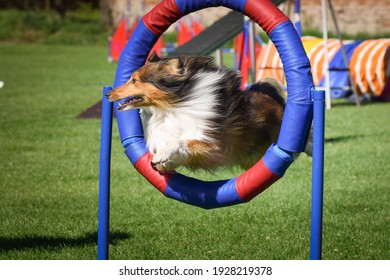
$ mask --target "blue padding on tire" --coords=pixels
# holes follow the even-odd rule
[[[179,174],[176,174],[169,180],[165,191],[165,195],[170,198],[206,209],[228,206],[244,202],[237,193],[236,188],[236,177],[229,180],[213,181],[203,181],[199,180]]]
[[[286,21],[277,26],[270,34],[270,38],[275,45],[281,58],[286,77],[288,92],[288,97],[282,125],[278,140],[278,146],[283,149],[290,152],[303,152],[310,129],[313,111],[311,95],[311,89],[313,85],[310,69],[310,62],[305,52],[301,41],[295,30],[291,21]]]
[[[313,112],[313,107],[307,104],[299,103],[287,102],[281,129],[277,143],[279,147],[287,151],[292,152],[300,152],[304,151],[307,138],[309,134],[310,130],[311,120]],[[305,122],[301,115],[306,115],[310,116],[310,123]],[[302,135],[307,136],[302,139]],[[292,146],[294,142],[296,145]]]
[[[266,166],[271,172],[279,177],[283,177],[286,171],[290,165],[291,165],[294,160],[294,155],[283,150],[275,144],[272,144],[267,150],[264,156],[263,157],[263,161]]]
[[[119,112],[117,111],[118,103],[116,102],[114,103],[116,118],[117,118],[118,128],[122,145],[126,148],[128,140],[129,139],[133,137],[142,138],[144,137],[142,124],[139,115],[139,110],[137,109],[124,112]]]
[[[134,71],[143,66],[150,50],[147,46],[153,46],[159,37],[149,30],[144,24],[142,20],[141,20],[138,25],[120,56],[116,73],[114,88],[119,86],[127,82]],[[117,112],[118,103],[122,101],[119,101],[114,103],[115,112],[118,124],[121,142],[124,143],[128,138],[135,137],[143,137],[143,131],[142,124],[139,117],[139,110],[132,110],[125,112]]]
[[[130,145],[134,143],[145,139],[144,138],[142,135],[142,137],[138,136],[133,136],[133,137],[125,139],[122,143],[123,147],[126,148]],[[146,146],[146,143],[145,144]]]
[[[176,4],[179,9],[183,14],[187,14],[192,12],[195,11],[209,7],[213,7],[224,6],[240,12],[244,14],[244,9],[246,2],[246,0],[221,0],[217,1],[213,0],[193,1],[183,0],[176,0]]]
[[[152,46],[155,44],[159,37],[147,28],[142,20],[141,20],[137,26],[121,54],[119,60],[114,85],[114,87],[118,87],[128,81],[132,73],[139,68],[144,65],[144,64]]]
[[[134,140],[136,139],[138,141],[133,141],[133,142],[129,144],[125,150],[125,152],[132,164],[135,165],[135,164],[138,160],[140,158],[149,151],[147,149],[145,140],[142,138],[130,138]]]

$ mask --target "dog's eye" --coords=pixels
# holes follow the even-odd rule
[[[133,78],[134,79],[131,79],[130,83],[133,84],[137,81]]]

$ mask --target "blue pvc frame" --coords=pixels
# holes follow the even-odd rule
[[[324,149],[324,94],[314,90],[310,90],[314,101],[313,162],[312,172],[313,177],[312,182],[313,186],[312,195],[312,219],[310,249],[310,259],[321,259],[322,227],[323,177]],[[110,163],[112,124],[112,104],[108,103],[107,99],[103,97],[102,104],[102,120],[100,156],[99,195],[99,215],[98,238],[98,259],[108,259],[109,213],[110,171]],[[278,143],[287,150],[295,152],[299,152],[303,150],[303,146],[299,146],[299,141],[287,135],[293,135],[297,130],[305,135],[307,130],[306,124],[297,123],[293,112],[299,112],[308,115],[313,108],[310,108],[305,100],[301,100],[298,95],[293,101],[287,104],[286,109],[293,118],[282,124],[282,130],[284,137],[280,137]],[[282,51],[281,55],[286,55],[290,53],[284,42],[288,41],[285,32],[286,28],[281,24],[282,28],[278,29],[271,34],[271,38],[275,45],[279,45]],[[297,66],[285,65],[286,71],[290,72],[292,76],[298,76],[291,79],[296,87],[295,83],[306,84],[306,82],[300,82],[301,76],[291,70]],[[135,135],[140,126],[134,126],[136,131],[131,131],[131,135]],[[151,43],[144,40],[139,41],[144,45],[150,45]],[[109,91],[112,87],[104,87],[104,93]],[[113,86],[118,86],[117,78]],[[137,114],[137,111],[131,111],[130,114]],[[290,130],[294,128],[295,132]]]
[[[310,260],[320,260],[322,253],[322,228],[323,206],[323,186],[324,164],[324,135],[325,113],[325,95],[324,91],[318,91],[312,90],[314,102],[313,150],[312,171],[312,195],[311,218]],[[109,216],[110,182],[110,168],[111,146],[112,124],[112,103],[109,103],[107,99],[103,97],[102,102],[102,124],[101,135],[100,158],[99,191],[98,231],[98,260],[108,260],[109,234]],[[104,87],[104,94],[109,91],[112,87]]]
[[[109,247],[109,219],[110,197],[110,171],[111,153],[112,131],[113,104],[109,102],[104,95],[112,89],[112,87],[103,87],[102,110],[102,115],[100,149],[99,176],[99,188],[98,223],[98,260],[104,260],[108,259]]]
[[[312,195],[311,218],[311,228],[310,251],[310,260],[317,260],[321,259],[322,251],[322,246],[323,202],[324,156],[325,107],[325,91],[313,91],[314,106],[313,127],[313,147],[312,170]]]

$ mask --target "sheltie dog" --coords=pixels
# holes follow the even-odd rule
[[[198,169],[213,170],[221,166],[231,166],[238,165],[245,169],[249,168],[261,158],[270,144],[276,142],[279,134],[285,105],[285,98],[282,87],[276,80],[268,79],[254,84],[244,91],[241,90],[241,78],[236,71],[226,68],[216,66],[211,57],[201,56],[183,56],[172,58],[160,58],[155,53],[150,56],[148,63],[133,73],[128,82],[119,87],[112,90],[107,95],[109,101],[126,100],[118,106],[119,112],[139,108],[147,147],[153,155],[152,162],[153,167],[162,173],[173,171],[181,165],[191,170]]]

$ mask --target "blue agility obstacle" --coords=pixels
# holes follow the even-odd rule
[[[279,138],[277,144],[270,147],[264,156],[255,166],[236,178],[224,181],[208,182],[193,179],[180,174],[168,175],[157,172],[150,164],[151,156],[144,141],[143,130],[138,110],[133,110],[125,113],[116,111],[119,133],[126,154],[137,170],[153,185],[165,195],[186,203],[208,209],[247,202],[284,175],[285,171],[293,161],[293,153],[298,153],[304,150],[311,124],[313,107],[312,103],[311,92],[313,85],[310,69],[310,63],[303,48],[301,41],[289,19],[270,1],[182,1],[166,0],[157,5],[154,9],[143,17],[120,57],[114,84],[114,89],[126,82],[134,71],[143,66],[151,48],[158,38],[170,25],[184,15],[197,10],[211,6],[223,5],[246,14],[259,24],[269,35],[279,52],[284,66],[289,93]],[[115,110],[119,102],[114,103]]]
[[[291,21],[269,0],[205,0],[201,1],[187,0],[164,0],[142,18],[120,57],[113,87],[117,87],[127,82],[134,71],[143,66],[150,51],[154,44],[160,36],[171,24],[187,14],[207,7],[224,6],[240,12],[248,16],[263,28],[275,45],[280,55],[284,68],[289,92],[279,137],[277,143],[270,146],[262,159],[247,171],[235,178],[224,180],[207,182],[185,176],[179,173],[169,174],[161,174],[152,167],[151,163],[152,155],[148,150],[144,138],[142,125],[138,110],[123,112],[117,112],[118,102],[114,103],[120,138],[126,154],[133,165],[150,183],[166,196],[185,203],[207,209],[227,206],[247,202],[262,192],[276,181],[282,177],[294,159],[294,153],[303,152],[311,126],[313,114],[313,94],[315,94],[310,68],[310,64],[299,37]],[[109,199],[109,182],[107,182],[107,171],[103,171],[107,166],[102,163],[102,158],[106,155],[101,154],[100,187],[99,202],[99,218],[98,241],[102,242],[98,247],[98,259],[108,259],[108,239],[103,237],[108,235],[108,202],[102,200]],[[102,116],[112,121],[112,116],[104,101],[103,108],[108,112],[102,112]],[[102,133],[108,133],[103,127],[107,122],[102,119]],[[102,141],[109,142],[102,134]],[[101,206],[104,210],[100,211]]]
[[[98,255],[98,259],[108,259],[109,217],[110,186],[110,167],[111,151],[112,129],[112,105],[106,98],[102,98],[102,121],[101,130],[100,153],[99,176],[99,209],[98,214],[99,218],[98,233],[98,242],[99,246]],[[104,87],[103,94],[105,94],[111,90],[111,87]]]

